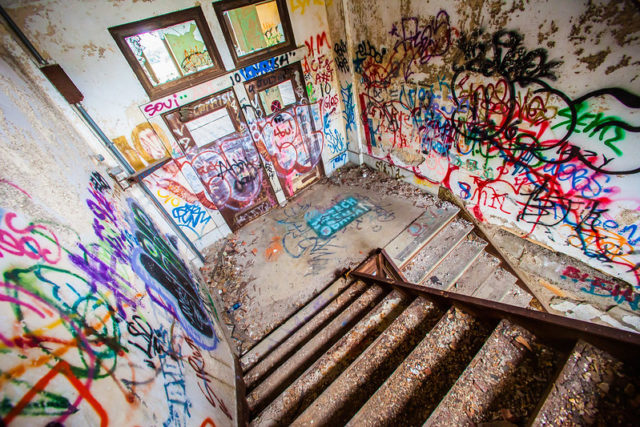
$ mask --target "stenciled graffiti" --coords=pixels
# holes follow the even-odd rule
[[[368,207],[363,205],[355,198],[351,196],[340,201],[330,208],[323,212],[313,210],[309,211],[305,214],[305,219],[307,223],[316,233],[320,237],[325,239],[331,236],[338,231],[342,229],[359,217],[370,211]]]

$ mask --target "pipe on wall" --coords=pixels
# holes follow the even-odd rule
[[[128,162],[112,142],[104,133],[98,125],[84,108],[80,102],[70,105],[82,118],[87,125],[103,143],[112,154],[120,165],[129,175],[135,172]],[[142,189],[152,202],[173,230],[183,241],[196,256],[200,261],[204,262],[204,257],[202,254],[162,207],[144,183],[138,181]],[[44,59],[22,31],[0,5],[0,14],[17,37],[23,44],[41,68],[42,67],[50,64]]]

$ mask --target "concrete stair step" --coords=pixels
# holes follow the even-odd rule
[[[277,328],[264,337],[261,341],[243,355],[240,359],[240,363],[245,373],[251,368],[262,358],[283,342],[302,326],[300,325],[305,325],[336,297],[340,293],[349,286],[350,282],[342,276],[335,281],[315,297]],[[330,317],[333,312],[329,310],[325,319]],[[323,323],[316,320],[315,324],[319,325]],[[364,290],[363,286],[359,286],[360,290]]]
[[[288,425],[336,378],[350,365],[353,360],[378,337],[406,307],[411,298],[406,292],[396,289],[391,292],[373,309],[367,314],[337,342],[276,398],[252,421],[251,425],[257,426]]]
[[[470,234],[455,247],[420,284],[433,288],[444,290],[448,289],[452,285],[470,268],[478,257],[482,254],[484,249],[488,243],[479,239],[472,234]]]
[[[501,262],[497,258],[491,255],[486,252],[482,252],[476,260],[454,284],[447,289],[449,291],[471,296],[478,288],[494,271]]]
[[[271,373],[252,390],[247,397],[247,402],[251,413],[255,414],[262,410],[265,406],[283,390],[321,354],[329,347],[346,331],[364,315],[387,293],[382,287],[375,285],[367,287],[365,291],[354,301],[310,339],[300,347],[289,357],[278,365],[276,370]],[[291,346],[286,341],[283,345]]]
[[[422,423],[473,357],[491,331],[490,327],[464,311],[452,307],[447,312],[404,361],[346,425],[353,426],[396,425],[414,425]]]
[[[459,209],[453,205],[447,203],[440,207],[433,206],[428,208],[422,215],[417,218],[402,232],[384,248],[387,253],[398,268],[400,268],[410,260],[422,247],[457,215]]]
[[[473,225],[467,221],[461,220],[457,220],[449,223],[435,236],[426,244],[419,251],[402,269],[403,274],[407,280],[412,283],[421,283],[436,266],[473,230]]]
[[[530,308],[530,303],[533,298],[533,296],[523,289],[518,286],[514,284],[509,288],[505,294],[501,299],[500,302],[507,304],[516,306],[524,308]]]
[[[559,425],[594,425],[597,419],[601,425],[622,425],[627,424],[620,420],[610,423],[603,422],[605,417],[613,415],[599,410],[607,399],[607,395],[612,391],[616,378],[620,373],[622,364],[610,354],[580,340],[575,346],[561,371],[531,423],[534,426]],[[624,410],[627,414],[623,414],[623,420],[634,405],[627,405]],[[630,425],[638,422],[638,418],[634,419]],[[625,394],[623,389],[621,395]],[[636,403],[636,413],[638,412]]]
[[[475,297],[493,301],[501,301],[514,286],[516,286],[517,278],[501,267],[497,267],[491,274],[476,290],[472,295]]]
[[[510,386],[519,366],[525,358],[532,344],[536,342],[534,336],[529,331],[506,320],[502,320],[462,374],[426,421],[424,426],[463,425],[477,424],[484,421],[489,417],[491,407],[498,396]]]
[[[307,426],[342,425],[352,417],[355,413],[387,378],[409,353],[417,343],[438,320],[442,314],[440,310],[424,297],[419,296],[411,304],[332,384],[293,422],[293,426]]]
[[[342,310],[350,304],[359,296],[364,292],[367,287],[365,283],[360,281],[356,281],[298,329],[281,344],[269,353],[244,375],[244,379],[247,389],[254,387],[260,380],[290,355],[290,354],[303,345],[328,322]]]

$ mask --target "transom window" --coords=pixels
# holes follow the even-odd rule
[[[200,8],[196,7],[116,27],[110,28],[110,32],[143,86],[151,98],[157,98],[214,77],[224,72],[220,58]]]
[[[231,0],[214,3],[213,5],[219,20],[224,30],[225,39],[237,67],[244,66],[271,57],[296,47],[294,41],[286,5],[283,0]]]

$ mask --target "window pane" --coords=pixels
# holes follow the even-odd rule
[[[267,115],[280,111],[289,105],[297,103],[291,79],[259,92],[263,107]]]
[[[239,8],[224,12],[225,18],[229,23],[232,30],[232,35],[237,56],[240,57],[285,42],[285,37],[280,18],[277,5],[275,0],[271,0]]]
[[[191,20],[186,22],[124,38],[154,87],[162,84],[213,66],[213,62],[207,50],[199,30],[195,21]]]

